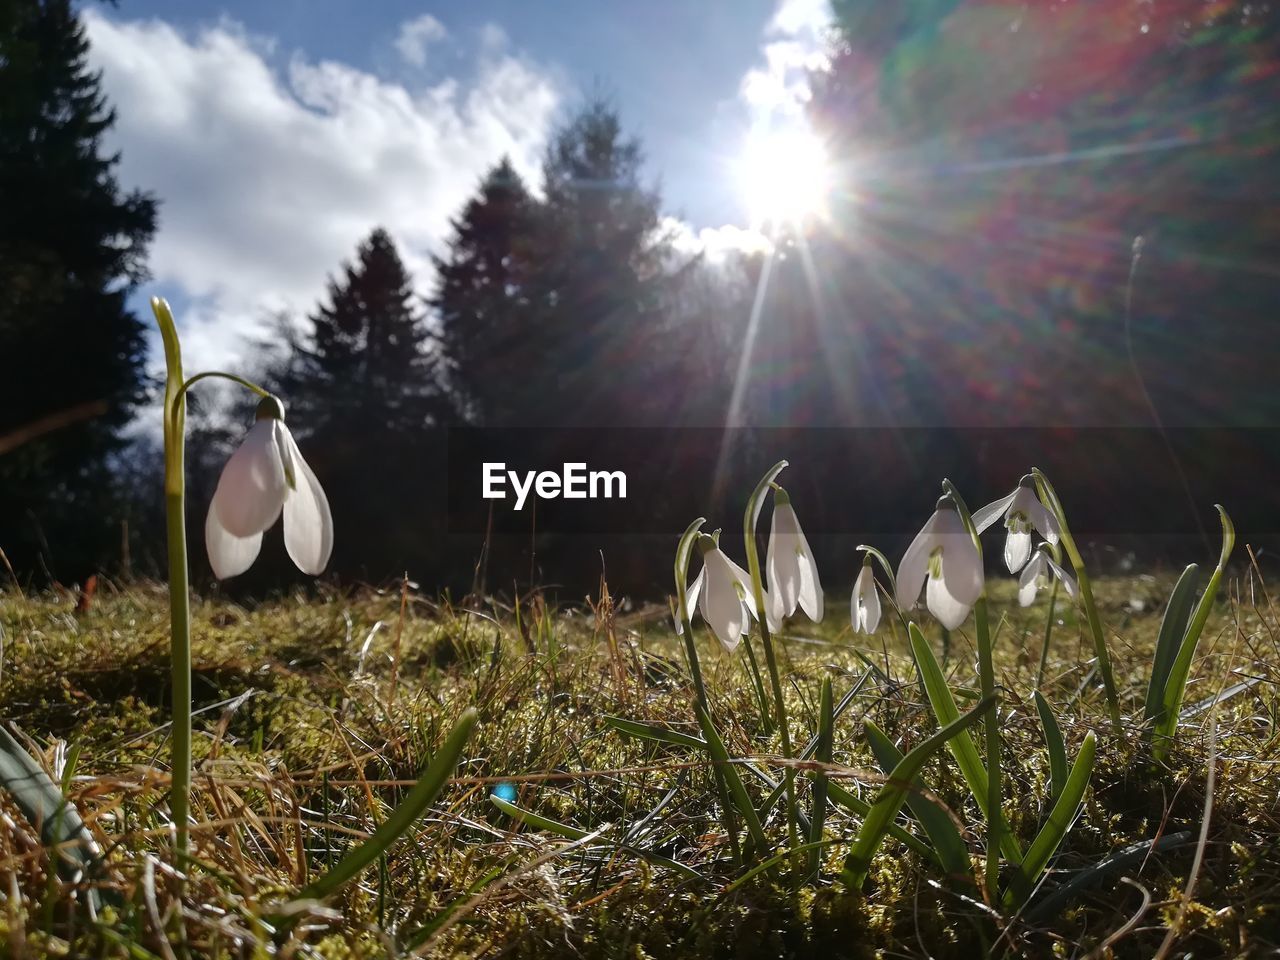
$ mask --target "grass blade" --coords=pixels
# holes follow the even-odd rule
[[[764,855],[769,849],[760,820],[747,792],[737,769],[730,759],[725,746],[706,711],[697,705],[696,712],[703,730],[708,752],[722,772],[731,797],[746,826],[757,854]]]
[[[1199,581],[1198,565],[1193,563],[1187,566],[1174,587],[1164,613],[1159,632],[1144,709],[1144,721],[1150,725],[1161,715],[1168,676],[1190,619],[1195,591]]]
[[[829,800],[845,808],[852,813],[863,819],[870,813],[872,804],[850,791],[838,782],[829,780],[828,785],[828,796]],[[915,853],[944,869],[937,852],[934,848],[896,823],[892,823],[889,828],[889,835],[903,844]]]
[[[812,803],[809,832],[811,847],[809,854],[809,874],[816,875],[820,867],[821,850],[828,798],[828,776],[820,769],[814,774],[812,786]],[[823,677],[820,695],[818,741],[814,758],[821,763],[829,764],[832,758],[833,740],[833,699],[830,675]]]
[[[966,879],[972,884],[972,866],[964,839],[949,814],[930,799],[917,792],[908,792],[906,804],[925,832],[944,871],[953,877]],[[883,732],[872,721],[865,721],[865,729],[869,743],[880,767],[888,776],[902,762],[903,754]],[[918,776],[911,785],[920,786]]]
[[[1161,714],[1156,718],[1153,740],[1153,755],[1158,761],[1166,756],[1176,732],[1179,714],[1196,648],[1212,609],[1227,562],[1234,547],[1235,537],[1234,526],[1222,505],[1216,505],[1222,525],[1222,544],[1219,561],[1212,574],[1185,635],[1182,639],[1176,658],[1170,668],[1164,691]]]
[[[1091,730],[1086,736],[1062,790],[1045,823],[1027,851],[1018,874],[1017,888],[1010,893],[1023,900],[1035,885],[1072,825],[1091,777],[1096,753],[1096,736]]]
[[[571,840],[582,840],[592,836],[589,832],[562,822],[551,819],[517,806],[494,795],[490,795],[490,801],[501,811],[516,820],[535,829],[557,834]],[[676,861],[644,849],[601,839],[600,845],[613,847],[651,863],[679,873],[692,879],[703,880],[701,875],[687,866]]]
[[[1037,689],[1034,697],[1044,733],[1050,765],[1051,783],[1051,803],[1056,803],[1064,788],[1068,778],[1068,764],[1063,736],[1059,725],[1048,702]]]
[[[912,622],[909,626],[910,641],[917,668],[940,729],[958,721],[961,716],[949,687],[931,648],[917,625]],[[968,729],[963,729],[947,743],[982,813],[990,820],[987,771]],[[1015,864],[1022,862],[1022,853],[1016,839],[1007,825],[999,832],[1002,853]],[[995,815],[1004,816],[998,809]]]
[[[419,779],[396,809],[365,841],[345,855],[334,867],[302,890],[296,899],[322,899],[332,894],[376,860],[401,837],[438,797],[455,769],[479,716],[474,707],[468,707],[463,713]]]
[[[649,740],[676,746],[687,747],[705,751],[708,745],[705,741],[697,737],[657,725],[614,716],[604,716],[603,720],[605,724],[632,738]]]
[[[10,794],[23,814],[40,832],[41,839],[60,876],[73,883],[98,862],[99,854],[98,847],[73,804],[66,799],[63,791],[4,727],[0,724],[0,786]],[[96,903],[97,895],[91,889],[90,896]]]
[[[893,769],[888,780],[881,788],[864,821],[846,861],[841,878],[850,889],[860,889],[866,878],[872,857],[888,832],[888,828],[901,808],[911,790],[912,782],[925,763],[953,737],[964,732],[992,707],[995,698],[985,698],[973,709],[917,745]]]

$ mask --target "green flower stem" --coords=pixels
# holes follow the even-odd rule
[[[175,395],[175,401],[183,401],[183,406],[185,410],[185,395],[189,388],[198,382],[207,378],[217,377],[231,381],[244,387],[259,396],[266,398],[272,396],[269,391],[254,383],[239,376],[221,371],[205,371],[191,377],[181,384]],[[181,370],[179,365],[178,376],[181,377]]]
[[[1041,690],[1047,662],[1054,621],[1056,602],[1059,584],[1057,577],[1052,577],[1052,582],[1048,607],[1048,613],[1040,657],[1034,687],[1037,691]]]
[[[979,666],[980,694],[984,700],[989,699],[991,706],[984,720],[986,748],[987,784],[988,831],[984,880],[993,903],[999,895],[999,866],[1003,821],[1000,766],[1001,749],[999,723],[999,703],[996,692],[992,642],[984,575],[982,589],[974,608]],[[944,491],[954,499],[963,522],[971,536],[979,557],[979,569],[982,570],[983,556],[981,541],[966,503],[950,480],[943,480]]]
[[[1121,717],[1117,693],[1110,659],[1100,618],[1082,557],[1068,527],[1062,505],[1051,483],[1039,469],[1033,468],[1032,473],[1036,481],[1039,493],[1046,506],[1053,512],[1060,526],[1060,541],[1074,568],[1094,645],[1099,668],[1104,684],[1112,726],[1118,735],[1121,731]]]
[[[152,298],[151,305],[161,332],[166,364],[166,381],[163,424],[167,537],[171,626],[171,685],[172,689],[171,810],[176,832],[176,847],[179,854],[186,857],[189,850],[189,817],[192,770],[192,708],[189,579],[185,523],[184,435],[185,427],[184,382],[180,346],[174,319],[167,302],[160,298]]]
[[[774,465],[761,480],[751,495],[744,516],[744,543],[754,601],[757,609],[762,643],[775,701],[775,718],[780,731],[783,756],[789,760],[793,754],[784,695],[769,627],[760,562],[756,540],[756,526],[763,504],[764,497],[776,477],[788,464],[783,460]],[[789,816],[790,843],[793,848],[797,845],[797,816],[794,767],[788,766],[785,772],[785,778]]]

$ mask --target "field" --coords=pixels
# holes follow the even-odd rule
[[[1037,892],[1017,910],[983,902],[971,880],[949,876],[893,833],[877,850],[862,890],[850,891],[838,875],[863,818],[832,801],[815,877],[805,851],[791,856],[784,803],[763,820],[770,856],[734,849],[723,827],[718,780],[702,751],[625,735],[605,718],[618,716],[697,736],[684,654],[666,609],[606,599],[553,608],[535,594],[519,603],[453,604],[405,589],[290,595],[249,607],[207,598],[193,606],[196,730],[191,861],[174,864],[167,804],[168,604],[162,585],[101,586],[85,610],[68,594],[0,593],[0,704],[81,812],[105,854],[93,882],[103,900],[96,919],[50,867],[38,833],[11,804],[0,802],[0,936],[14,957],[449,957],[1264,956],[1280,947],[1279,619],[1256,567],[1230,569],[1195,657],[1177,744],[1164,762],[1154,762],[1137,724],[1161,617],[1174,575],[1105,579],[1095,585],[1125,716],[1122,734],[1112,731],[1100,687],[1091,676],[1092,644],[1072,605],[1060,603],[1043,685],[1073,757],[1090,729],[1098,735],[1097,763],[1080,813]],[[863,732],[869,718],[905,751],[937,731],[900,626],[887,617],[876,638],[852,637],[845,586],[829,585],[827,618],[818,628],[799,617],[776,638],[794,741],[801,746],[816,732],[820,682],[829,675],[837,702],[857,686],[833,725],[832,764],[801,763],[795,775],[802,810],[818,768],[852,795],[872,800],[885,782]],[[1003,798],[1011,830],[1025,847],[1045,820],[1051,766],[1032,694],[1048,604],[1019,609],[1008,581],[993,584],[996,677],[1003,690]],[[464,708],[475,705],[480,718],[448,788],[387,855],[322,904],[289,898],[389,815]],[[699,622],[695,627],[714,720],[755,804],[783,774],[777,736],[765,736],[743,653],[726,654]],[[981,878],[984,822],[951,754],[942,749],[924,766],[922,783],[959,827]],[[977,696],[972,620],[945,639],[926,615],[925,632],[963,708]],[[490,799],[495,790],[539,818],[520,823]],[[897,824],[915,839],[921,826],[904,807]]]

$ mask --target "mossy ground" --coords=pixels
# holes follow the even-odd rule
[[[98,883],[109,903],[96,921],[48,868],[48,859],[17,809],[0,800],[0,937],[14,957],[398,957],[402,956],[651,957],[1154,956],[1173,928],[1172,956],[1262,956],[1280,945],[1280,744],[1277,733],[1280,621],[1255,570],[1232,575],[1197,652],[1188,705],[1250,677],[1256,685],[1186,722],[1169,761],[1155,765],[1133,720],[1117,736],[1090,673],[1092,646],[1072,610],[1060,608],[1044,688],[1062,723],[1072,757],[1090,728],[1099,736],[1098,762],[1082,813],[1061,848],[1040,897],[1129,844],[1186,832],[1190,842],[1128,863],[1049,912],[1009,915],[963,899],[937,870],[892,839],[879,850],[864,892],[850,893],[835,879],[847,846],[829,846],[819,880],[781,865],[727,891],[740,874],[720,822],[714,779],[700,754],[625,737],[604,722],[611,714],[696,733],[681,651],[664,610],[615,611],[610,603],[548,610],[536,596],[516,611],[499,603],[452,605],[402,591],[314,592],[247,607],[211,599],[194,605],[196,740],[194,859],[177,882],[167,820],[168,620],[163,586],[102,587],[86,612],[69,595],[0,593],[0,705],[52,771],[78,750],[69,792],[107,854]],[[1005,695],[1005,797],[1013,827],[1026,845],[1046,813],[1047,756],[1031,696],[1047,605],[1020,610],[1005,583],[995,590],[997,673]],[[288,898],[387,815],[464,707],[475,704],[481,719],[451,786],[413,831],[335,900],[274,921]],[[856,643],[889,676],[870,679],[835,726],[834,760],[847,768],[846,787],[870,797],[879,785],[861,722],[870,717],[906,749],[937,729],[917,684],[902,632],[887,623],[878,637]],[[838,699],[868,669],[855,654],[843,594],[832,591],[824,625],[793,622],[778,641],[796,741],[812,736],[820,681],[829,673]],[[1096,588],[1128,719],[1138,714],[1169,577],[1103,580]],[[699,647],[717,722],[732,754],[774,764],[777,740],[764,736],[742,655],[724,654],[699,625]],[[516,824],[488,801],[496,778],[512,778],[522,807],[602,835],[604,845],[582,845]],[[962,823],[980,870],[982,822],[950,755],[930,762],[924,780]],[[970,627],[943,639],[933,625],[929,632],[956,688],[977,687]],[[701,879],[681,876],[607,843],[660,807],[626,843],[691,867]],[[835,807],[828,820],[828,840],[853,839],[859,820]],[[777,810],[765,826],[772,843],[786,844],[786,819]],[[1210,755],[1216,757],[1213,797],[1205,798]],[[766,792],[747,775],[754,798]]]

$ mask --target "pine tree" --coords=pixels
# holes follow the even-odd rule
[[[0,543],[16,565],[67,578],[81,575],[101,563],[118,542],[108,461],[119,445],[117,433],[144,394],[144,327],[126,306],[131,291],[145,278],[144,255],[155,228],[156,203],[144,193],[123,193],[114,176],[118,156],[106,153],[101,142],[115,120],[101,93],[99,78],[87,68],[88,42],[68,0],[8,0],[0,6],[0,436],[67,411],[94,412],[95,416],[45,434],[0,457]]]
[[[532,362],[557,375],[530,412],[539,422],[563,426],[610,425],[621,426],[663,422],[664,401],[674,384],[666,381],[678,359],[662,336],[662,316],[668,294],[670,250],[660,230],[660,197],[640,182],[644,154],[638,140],[624,136],[617,110],[604,99],[595,99],[572,118],[553,138],[543,165],[545,199],[538,216],[537,263],[529,269],[537,284],[530,296],[535,324],[530,351]]]
[[[518,414],[522,399],[514,388],[524,380],[527,360],[524,349],[531,315],[528,294],[534,239],[534,202],[508,158],[504,158],[484,178],[477,193],[454,222],[447,256],[435,258],[436,282],[431,302],[439,318],[443,353],[447,357],[450,387],[468,421],[486,424],[510,423]]]
[[[419,429],[451,417],[443,398],[434,346],[422,312],[416,305],[411,280],[388,233],[379,227],[359,246],[355,261],[343,267],[342,276],[329,282],[327,299],[310,318],[310,329],[269,379],[295,412],[300,430],[337,440],[357,442],[368,433]]]

